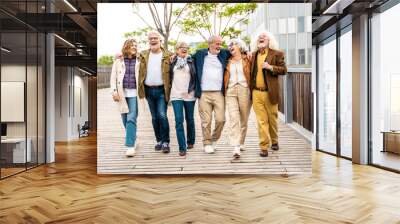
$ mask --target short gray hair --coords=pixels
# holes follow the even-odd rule
[[[217,38],[221,38],[222,40],[222,37],[217,35],[211,35],[208,40],[208,44],[210,44],[214,42]]]
[[[235,45],[237,45],[239,48],[241,53],[243,53],[247,52],[248,48],[247,50],[247,46],[246,44],[242,39],[238,38],[236,38],[229,40],[228,45],[228,46],[232,44]]]
[[[185,42],[181,41],[183,42],[178,42],[175,47],[176,51],[177,50],[184,45],[186,45],[189,49],[189,45]]]

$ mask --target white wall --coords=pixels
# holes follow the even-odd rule
[[[55,100],[55,127],[56,125],[55,141],[70,141],[79,138],[78,128],[78,124],[83,125],[84,122],[88,120],[88,78],[75,68],[69,67],[56,67]]]

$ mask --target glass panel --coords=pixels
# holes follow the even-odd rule
[[[27,112],[27,145],[28,155],[31,158],[28,158],[28,168],[33,167],[37,165],[37,159],[38,155],[37,152],[37,141],[38,123],[37,115],[38,117],[37,108],[37,102],[38,104],[37,95],[37,79],[38,70],[37,66],[38,60],[38,52],[37,45],[38,37],[36,32],[28,32],[27,35],[27,46],[28,50],[27,65],[27,80],[26,84],[27,88],[26,100],[27,106],[26,108]]]
[[[343,156],[351,158],[352,156],[352,32],[350,31],[340,36],[340,70],[341,68],[340,76],[340,109],[341,131],[341,144],[340,149]]]
[[[298,31],[299,33],[304,32],[305,32],[305,18],[304,16],[300,16],[299,18],[298,16]]]
[[[39,40],[38,41],[38,57],[39,61],[38,66],[38,164],[42,164],[45,163],[45,62],[46,58],[45,49],[45,35],[41,33],[38,36]]]
[[[297,63],[301,65],[305,64],[306,57],[305,54],[305,49],[298,49],[298,50],[299,63]]]
[[[294,18],[288,18],[288,33],[295,33],[296,31],[295,23],[296,19]]]
[[[334,39],[326,44],[319,47],[318,51],[318,64],[319,68],[318,73],[318,133],[318,144],[320,150],[326,151],[332,153],[336,153],[336,40]]]
[[[394,28],[400,20],[400,5],[398,4],[390,9],[373,17],[371,21],[372,23],[372,50],[371,54],[372,60],[372,69],[371,86],[372,98],[371,102],[372,138],[372,163],[400,171],[400,105],[399,101],[400,89],[400,70],[398,56],[400,49],[398,42],[400,38],[400,33]]]
[[[19,33],[1,33],[1,46],[3,50],[1,50],[1,121],[3,128],[1,144],[1,155],[2,177],[8,176],[25,170],[26,160],[30,158],[30,151],[26,152],[26,136],[25,109],[26,72],[26,33],[23,32]]]
[[[279,34],[285,34],[287,32],[286,27],[286,18],[282,19],[279,19]]]

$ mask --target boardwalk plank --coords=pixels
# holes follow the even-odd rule
[[[229,120],[228,116],[221,139],[218,143],[215,154],[205,154],[202,148],[202,136],[197,107],[195,111],[196,127],[196,143],[194,148],[189,151],[185,157],[178,156],[178,146],[174,126],[175,126],[173,112],[170,105],[168,109],[168,114],[170,126],[171,148],[171,153],[167,154],[154,151],[154,133],[151,124],[151,119],[146,100],[139,100],[139,111],[137,136],[139,145],[136,156],[132,158],[125,158],[124,131],[116,105],[112,102],[108,89],[100,89],[98,93],[98,129],[97,136],[98,158],[97,170],[99,174],[272,174],[285,175],[311,172],[311,145],[291,128],[283,123],[279,123],[279,133],[280,151],[270,152],[269,158],[261,158],[258,154],[258,135],[254,111],[250,115],[248,132],[245,144],[246,148],[240,159],[232,159],[232,148],[229,144]]]

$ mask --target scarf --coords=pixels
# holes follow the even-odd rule
[[[184,57],[186,58],[182,58],[178,56],[177,55],[177,59],[175,67],[177,69],[181,69],[185,68],[185,67],[187,64],[187,60],[188,56]]]

